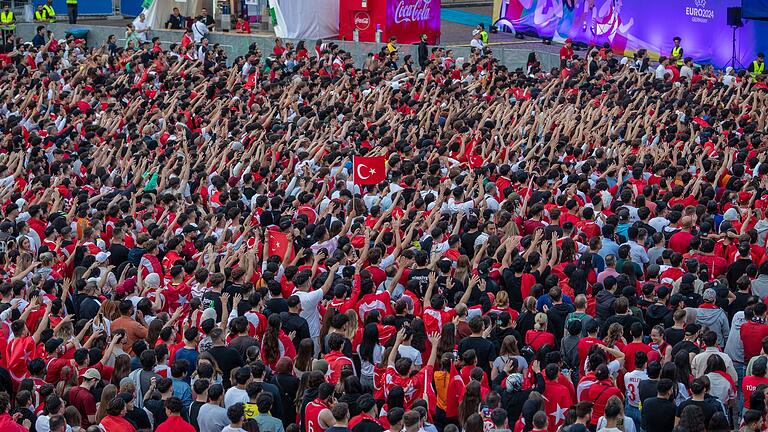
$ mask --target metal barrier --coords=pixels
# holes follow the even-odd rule
[[[230,60],[247,52],[250,45],[256,43],[265,55],[270,55],[274,42],[274,35],[246,35],[234,33],[215,32],[208,35],[211,44],[217,44],[224,48]],[[499,59],[500,63],[512,69],[526,66],[527,56],[533,50],[518,48],[508,48],[498,45],[491,47],[495,56]],[[350,53],[356,65],[362,65],[368,54],[378,52],[382,44],[347,41],[335,41],[341,48]],[[88,44],[97,46],[105,44],[109,35],[116,35],[120,41],[125,41],[123,27],[114,26],[78,25],[89,29]],[[160,37],[161,43],[166,47],[172,43],[179,43],[184,32],[177,30],[152,30],[148,39],[155,37]],[[534,50],[544,69],[548,70],[559,65],[559,58],[557,53]],[[17,34],[30,41],[34,35],[37,24],[29,23],[19,23],[17,27]],[[401,59],[406,55],[410,54],[414,59],[418,57],[417,45],[400,45]],[[70,26],[65,23],[56,23],[47,26],[58,37],[62,37]],[[469,58],[470,47],[466,46],[448,48],[454,51],[455,57]]]

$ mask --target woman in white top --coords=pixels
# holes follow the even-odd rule
[[[364,391],[369,391],[374,389],[374,373],[375,365],[380,363],[384,349],[379,342],[379,334],[377,325],[374,323],[368,323],[363,330],[362,343],[357,347],[357,352],[360,358],[361,366],[361,382]]]
[[[736,386],[729,374],[726,371],[726,366],[724,360],[719,355],[711,355],[707,360],[707,366],[704,372],[710,381],[710,388],[709,393],[719,399],[721,403],[725,406],[729,405],[736,397]]]
[[[620,398],[616,396],[612,396],[606,403],[604,414],[604,416],[600,417],[597,424],[597,432],[636,432],[636,428],[633,419],[627,416],[624,416],[623,409],[623,403]]]

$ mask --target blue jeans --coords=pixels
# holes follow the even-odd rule
[[[625,402],[624,413],[625,417],[631,418],[634,422],[637,432],[643,432],[642,423],[641,413],[638,407],[635,407],[629,404],[629,401]]]
[[[737,395],[734,408],[733,417],[734,424],[738,425],[742,416],[744,405],[744,399],[742,390],[742,383],[745,376],[746,370],[746,364],[740,363],[734,361],[733,364],[738,376],[737,391]]]

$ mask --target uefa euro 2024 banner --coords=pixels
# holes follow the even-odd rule
[[[531,32],[560,42],[568,38],[578,42],[601,45],[608,42],[615,51],[628,54],[645,47],[653,57],[670,54],[675,36],[681,37],[685,55],[693,57],[695,63],[711,63],[722,68],[729,62],[732,52],[732,29],[727,24],[727,7],[740,6],[740,0],[496,0],[494,10],[497,26],[501,29],[512,27],[515,31]],[[768,46],[768,22],[745,21],[745,26],[737,30],[737,59],[746,67],[758,51],[764,51]]]

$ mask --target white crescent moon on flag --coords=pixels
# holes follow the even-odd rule
[[[369,175],[367,176],[363,176],[360,169],[361,167],[365,167],[368,168],[368,167],[362,164],[358,165],[356,173],[356,174],[360,179],[365,180],[369,178],[370,176],[370,168],[369,171]]]

